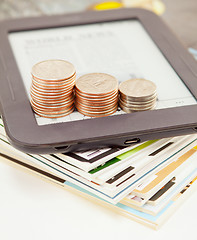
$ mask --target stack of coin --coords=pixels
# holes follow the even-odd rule
[[[40,116],[48,118],[57,118],[65,116],[73,112],[74,108],[74,95],[73,90],[75,83],[76,76],[76,72],[74,66],[69,62],[62,60],[48,60],[37,63],[33,66],[32,71],[32,83],[30,92],[31,98],[31,104],[34,111]]]
[[[117,111],[118,103],[118,82],[116,78],[108,74],[102,73],[91,73],[82,76],[76,80],[76,87],[75,91],[76,97],[75,106],[79,112],[86,116],[93,117],[98,117],[107,116],[112,114]]]
[[[156,85],[151,81],[143,79],[129,79],[129,80],[122,82],[119,87],[119,104],[123,111],[129,113],[137,111],[141,111],[150,110],[154,109],[156,106],[157,96]]]

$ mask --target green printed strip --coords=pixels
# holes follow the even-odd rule
[[[99,166],[98,167],[94,169],[89,171],[90,174],[93,174],[113,164],[125,159],[129,157],[135,153],[149,146],[159,140],[151,140],[149,141],[148,141],[135,148],[128,151],[108,161],[104,164]]]
[[[6,143],[10,145],[11,144],[7,141],[1,138],[0,139],[1,140]]]
[[[139,146],[124,153],[116,157],[117,158],[121,160],[123,160],[129,157],[139,151],[145,148],[158,141],[159,140],[151,140],[149,141],[148,141]]]
[[[101,165],[94,169],[89,171],[90,174],[93,174],[111,165],[115,163],[120,161],[120,159],[119,159],[115,157],[115,158],[112,159],[108,161],[103,165]]]

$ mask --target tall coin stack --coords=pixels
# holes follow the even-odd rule
[[[157,95],[157,89],[155,84],[151,81],[143,79],[129,79],[129,80],[122,82],[119,87],[119,104],[123,111],[129,113],[137,111],[141,111],[150,110],[154,109],[156,107]]]
[[[116,78],[108,74],[102,73],[91,73],[82,76],[76,80],[76,87],[75,92],[76,96],[75,105],[79,112],[86,116],[93,117],[98,117],[107,116],[112,114],[117,111],[118,103],[118,82]]]
[[[74,66],[69,62],[62,60],[48,60],[37,63],[33,66],[32,71],[32,83],[30,92],[31,98],[31,104],[33,109],[39,116],[49,118],[57,118],[65,116],[73,112],[74,108],[74,95],[73,90],[75,83],[76,76],[76,72]]]

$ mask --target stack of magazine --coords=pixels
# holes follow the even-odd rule
[[[12,147],[9,143],[6,137],[2,120],[0,123],[0,158],[9,160],[18,164],[52,180],[101,204],[132,219],[155,229],[162,225],[174,210],[177,207],[194,191],[197,185],[197,134],[167,138],[159,140],[153,140],[123,148],[112,148],[96,149],[84,152],[62,153],[44,155],[26,154]]]

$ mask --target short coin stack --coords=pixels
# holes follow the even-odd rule
[[[151,81],[143,79],[129,79],[129,80],[122,82],[119,87],[119,104],[123,111],[129,113],[137,111],[141,111],[150,110],[154,109],[156,106],[157,96],[156,85]]]
[[[107,116],[112,114],[117,111],[118,103],[118,82],[116,78],[108,74],[102,73],[91,73],[82,76],[76,80],[76,90],[75,88],[76,97],[75,106],[79,112],[86,116],[93,117],[98,117]]]
[[[76,76],[76,72],[74,66],[69,62],[62,60],[48,60],[37,63],[33,66],[32,71],[32,83],[30,92],[31,98],[31,104],[33,109],[39,116],[49,118],[56,118],[65,116],[73,112],[74,108],[74,95],[73,90],[75,83]]]

